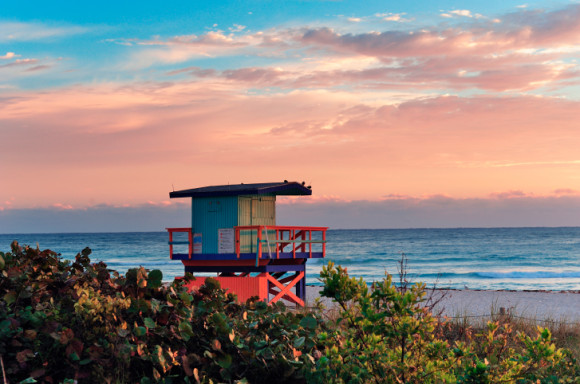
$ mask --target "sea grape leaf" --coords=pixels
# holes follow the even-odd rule
[[[180,298],[184,303],[186,306],[190,307],[193,299],[193,296],[187,292],[186,293],[185,291],[180,293]]]
[[[227,369],[231,366],[232,362],[232,358],[231,355],[227,354],[217,360],[219,366],[225,369]]]
[[[2,254],[1,256],[0,254],[0,269],[4,269],[5,267],[5,261]]]
[[[303,346],[305,341],[305,337],[301,336],[303,337],[296,338],[294,342],[294,346],[295,348],[299,348]]]
[[[157,269],[150,271],[149,273],[147,281],[148,286],[152,288],[158,288],[162,285],[162,281],[163,275],[161,271]]]
[[[187,342],[190,338],[190,337],[194,335],[193,332],[191,324],[185,321],[183,321],[179,323],[179,327],[180,333],[183,339]]]
[[[305,328],[313,329],[316,328],[317,324],[317,322],[315,318],[311,316],[305,316],[300,322],[300,326],[304,327]]]
[[[19,382],[19,384],[26,384],[37,383],[37,382],[34,378],[30,377],[26,379]]]
[[[148,317],[147,316],[144,320],[144,325],[149,329],[154,329],[156,327],[156,323],[155,322],[152,318]]]
[[[155,313],[159,312],[159,311],[161,308],[161,302],[158,300],[154,298],[152,299],[151,300],[151,310]]]
[[[8,292],[8,293],[4,295],[3,300],[9,305],[10,305],[16,301],[16,293],[14,292]]]
[[[71,352],[73,353],[69,354],[69,359],[72,361],[79,361],[80,359],[77,353],[75,352]]]

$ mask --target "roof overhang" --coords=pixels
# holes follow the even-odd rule
[[[310,186],[305,186],[305,183],[291,182],[285,181],[283,182],[247,184],[211,186],[170,192],[170,198],[197,197],[213,197],[228,196],[251,195],[311,195],[312,193]]]

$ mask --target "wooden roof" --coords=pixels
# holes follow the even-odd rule
[[[283,182],[257,183],[253,184],[242,184],[211,186],[197,188],[170,192],[170,198],[195,197],[213,197],[226,196],[249,195],[311,195],[312,193],[310,186],[306,187],[304,183],[292,182],[285,181]]]

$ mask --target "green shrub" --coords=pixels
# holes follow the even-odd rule
[[[340,307],[340,314],[329,332],[319,333],[319,340],[324,346],[324,354],[309,373],[310,382],[326,383],[541,383],[580,382],[578,365],[568,351],[556,348],[551,341],[551,333],[546,329],[540,329],[537,339],[523,334],[513,335],[509,326],[490,322],[486,331],[464,341],[451,342],[436,336],[435,328],[440,325],[425,306],[421,305],[425,292],[423,283],[400,289],[394,286],[390,275],[370,289],[363,280],[349,277],[346,270],[330,262],[321,272],[321,279],[324,284],[322,295],[333,299]],[[509,343],[515,337],[520,343]]]
[[[461,339],[448,338],[444,331],[449,325],[435,318],[423,304],[424,285],[418,284],[402,289],[395,288],[390,275],[370,288],[362,280],[349,277],[347,271],[330,263],[321,273],[324,288],[321,295],[335,299],[340,313],[336,319],[324,321],[322,310],[288,311],[283,304],[268,305],[255,298],[241,303],[221,289],[217,280],[209,278],[196,292],[189,292],[185,286],[191,275],[167,285],[162,284],[162,274],[159,270],[130,269],[124,276],[107,268],[106,263],[90,263],[90,249],[86,248],[71,262],[61,260],[55,252],[19,246],[15,241],[10,252],[0,254],[0,362],[3,381],[11,383],[273,383],[580,383],[580,368],[569,351],[554,347],[549,329],[540,328],[536,337],[513,331],[509,323],[490,322],[482,332],[465,331]]]
[[[123,276],[108,269],[104,263],[90,264],[88,247],[76,256],[75,262],[62,261],[55,252],[38,250],[13,243],[11,253],[0,253],[0,354],[7,378],[11,383],[30,382],[60,383],[75,380],[88,383],[170,383],[249,382],[256,383],[304,381],[304,372],[309,366],[315,338],[322,319],[317,314],[289,313],[283,305],[270,306],[252,299],[243,305],[237,303],[234,296],[223,291],[215,279],[208,279],[198,292],[191,293],[183,286],[191,276],[166,286],[161,285],[162,275],[159,270],[131,269]]]

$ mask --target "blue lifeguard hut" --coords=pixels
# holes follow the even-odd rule
[[[183,261],[186,273],[215,272],[222,287],[236,293],[241,301],[255,295],[272,304],[282,298],[303,307],[305,298],[306,264],[310,258],[324,258],[326,249],[326,227],[276,226],[276,196],[301,196],[313,194],[311,188],[303,183],[283,181],[266,183],[211,186],[171,192],[169,198],[191,198],[192,203],[191,228],[168,228],[170,259]],[[202,285],[204,278],[196,277],[191,286]],[[182,253],[173,252],[178,247],[186,250]],[[178,240],[180,233],[184,240]]]

